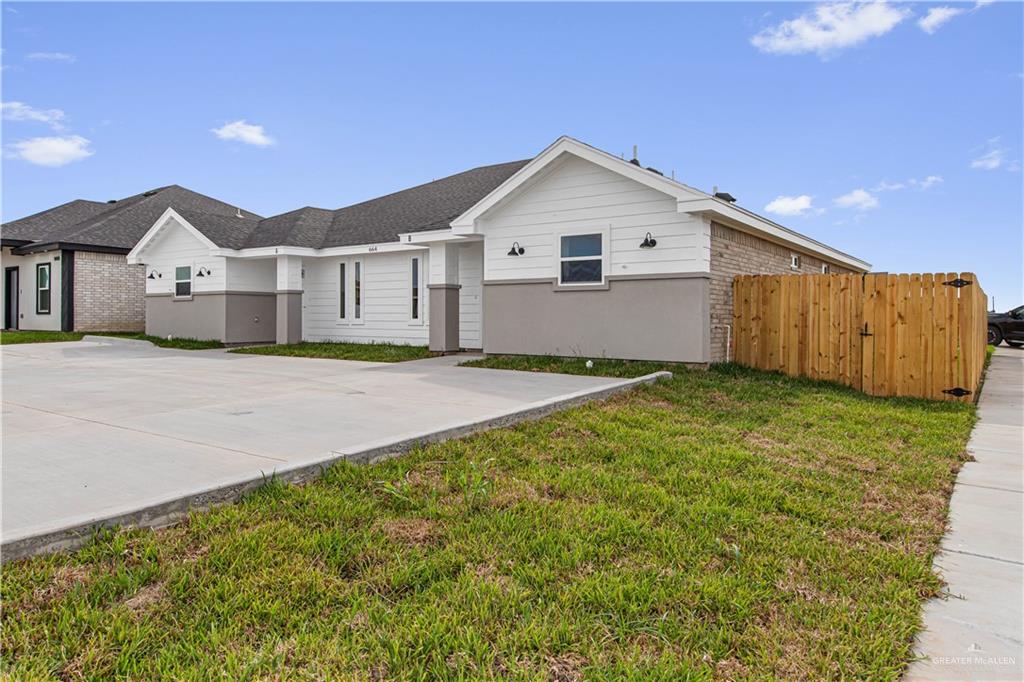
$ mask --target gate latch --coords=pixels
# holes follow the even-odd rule
[[[946,286],[951,286],[955,288],[961,288],[972,284],[971,281],[960,278],[957,278],[952,280],[941,283]]]
[[[955,388],[947,389],[941,391],[946,394],[949,394],[955,397],[963,397],[972,394],[972,391],[965,389],[961,387],[953,387]]]

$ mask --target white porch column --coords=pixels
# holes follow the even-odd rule
[[[457,245],[447,241],[431,243],[429,249],[429,350],[439,352],[456,352],[460,349],[459,334],[459,257]]]
[[[302,258],[298,256],[278,255],[277,260],[276,311],[276,344],[291,344],[300,342],[302,338],[302,295],[303,291],[302,270]]]

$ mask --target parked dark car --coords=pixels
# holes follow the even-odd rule
[[[988,343],[997,346],[1004,341],[1009,345],[1015,347],[1024,346],[1024,306],[1020,306],[1005,313],[988,313]]]

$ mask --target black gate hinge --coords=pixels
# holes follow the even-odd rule
[[[970,285],[974,282],[960,278],[957,278],[952,280],[941,283],[947,286],[951,286],[957,288],[961,288]]]
[[[963,397],[972,394],[972,391],[965,389],[961,387],[955,387],[951,389],[946,389],[941,392],[952,395],[955,397]]]

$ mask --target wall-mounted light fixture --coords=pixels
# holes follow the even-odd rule
[[[657,243],[656,239],[652,238],[651,232],[647,232],[645,237],[641,244],[640,243],[640,248],[654,248]]]
[[[516,240],[513,244],[510,250],[507,255],[512,256],[519,256],[524,254],[525,250],[524,248],[520,246]]]
[[[159,272],[155,270],[151,270],[147,278],[153,280],[153,279],[162,278],[162,274]]]
[[[196,274],[196,277],[204,277],[212,274],[209,268],[204,266],[199,268]]]

